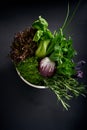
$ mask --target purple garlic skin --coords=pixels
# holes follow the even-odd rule
[[[55,62],[51,61],[48,57],[43,58],[40,62],[39,67],[39,71],[42,76],[46,77],[50,77],[54,75],[55,69]]]

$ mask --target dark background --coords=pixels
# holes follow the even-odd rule
[[[31,25],[34,20],[38,19],[39,14],[40,15],[45,18],[48,22],[49,24],[49,28],[52,32],[62,26],[64,20],[66,15],[68,0],[63,1],[57,2],[53,0],[54,1],[46,1],[48,0],[40,1],[28,1],[24,0],[23,2],[21,1],[7,1],[3,0],[0,4],[0,101],[0,115],[1,121],[0,130],[79,130],[87,130],[87,98],[80,96],[77,98],[73,98],[69,103],[71,107],[68,111],[64,110],[62,106],[59,102],[57,104],[57,100],[56,97],[53,92],[48,89],[36,89],[29,86],[24,83],[18,76],[12,63],[10,58],[8,56],[10,50],[10,46],[14,36],[14,34],[22,30]],[[82,0],[80,3],[79,7],[72,21],[68,27],[66,31],[68,35],[72,36],[73,42],[73,44],[78,53],[77,57],[75,59],[77,63],[80,60],[84,60],[87,62],[87,4],[86,0]],[[71,0],[73,1],[69,1],[70,5],[70,14],[72,14],[73,10],[76,5],[78,1],[79,0]],[[84,67],[84,82],[87,83],[87,63]]]

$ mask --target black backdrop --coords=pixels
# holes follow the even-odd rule
[[[31,87],[27,85],[19,78],[11,61],[9,57],[8,56],[10,50],[10,46],[15,33],[22,30],[27,27],[31,25],[33,21],[37,19],[40,14],[43,17],[48,21],[50,30],[53,31],[62,26],[64,20],[66,15],[67,7],[68,0],[63,1],[63,0],[59,2],[51,1],[29,1],[24,0],[23,2],[21,1],[2,1],[0,4],[0,98],[1,102],[0,103],[0,110],[1,126],[0,124],[1,130],[57,130],[87,130],[87,98],[80,96],[78,98],[74,98],[68,103],[72,106],[71,107],[68,111],[64,110],[59,102],[57,104],[56,96],[48,89],[36,89]],[[80,60],[84,60],[87,62],[87,35],[87,4],[86,0],[82,0],[80,3],[79,7],[71,23],[67,29],[67,35],[68,35],[72,36],[74,45],[76,50],[77,50],[78,54],[76,58],[76,62]],[[71,0],[73,1],[69,1],[70,4],[71,14],[76,4],[79,1],[75,0]],[[87,84],[87,64],[86,64],[84,68],[84,72],[85,76],[83,81]]]

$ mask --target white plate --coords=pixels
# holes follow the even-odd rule
[[[17,73],[22,80],[28,85],[34,87],[34,88],[43,89],[44,89],[48,87],[42,86],[40,86],[32,84],[23,78],[17,68],[16,69]]]

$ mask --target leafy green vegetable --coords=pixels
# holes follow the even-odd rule
[[[41,41],[40,42],[38,49],[37,49],[35,54],[36,54],[37,57],[42,58],[46,56],[46,50],[48,45],[50,41],[48,38],[47,40]]]
[[[38,42],[43,34],[43,31],[41,30],[37,30],[37,31],[34,36],[33,39],[33,41]]]
[[[52,44],[51,47],[49,45],[48,52],[51,52],[50,57],[51,60],[57,62],[57,68],[58,74],[62,74],[68,76],[70,76],[74,74],[75,73],[74,69],[75,63],[73,62],[73,58],[76,54],[76,52],[72,45],[72,39],[69,37],[67,40],[63,33],[61,28],[59,31],[60,32],[56,32],[53,39],[51,43]]]
[[[44,30],[45,31],[46,30],[48,26],[48,22],[43,18],[40,16],[39,15],[39,19],[35,21],[34,22],[32,25],[32,27],[36,28],[38,30]]]
[[[38,42],[38,47],[35,54],[36,54],[36,56],[40,58],[45,57],[47,52],[46,53],[47,49],[47,48],[51,40],[51,39],[53,36],[51,32],[48,28],[48,24],[47,21],[40,16],[39,15],[39,19],[37,20],[32,24],[33,28],[37,29],[37,31],[34,36],[33,41]]]

